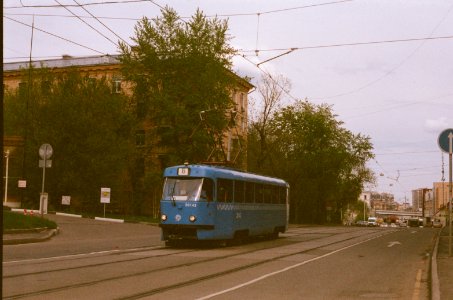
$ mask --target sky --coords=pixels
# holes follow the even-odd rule
[[[437,139],[443,130],[453,127],[453,0],[230,0],[39,0],[3,0],[3,62],[28,61],[31,52],[32,60],[57,58],[63,55],[84,56],[119,53],[117,42],[120,38],[131,44],[135,24],[143,17],[154,18],[161,15],[161,7],[170,6],[183,18],[190,17],[199,9],[207,16],[228,20],[230,44],[238,50],[238,55],[233,58],[234,70],[238,75],[252,77],[252,84],[257,84],[264,72],[285,77],[291,82],[291,91],[285,95],[284,103],[291,104],[297,99],[305,99],[315,104],[328,104],[346,129],[354,133],[369,136],[374,147],[375,158],[367,164],[377,175],[377,184],[364,187],[378,192],[393,193],[397,202],[411,202],[413,189],[432,188],[433,182],[448,181],[448,154],[441,151]],[[258,93],[252,92],[249,97],[259,101]]]

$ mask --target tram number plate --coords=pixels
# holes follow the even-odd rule
[[[178,175],[181,176],[188,176],[190,172],[190,169],[188,168],[178,168]]]

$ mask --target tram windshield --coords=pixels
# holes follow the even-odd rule
[[[211,180],[207,179],[199,178],[186,178],[182,179],[178,178],[166,178],[164,184],[162,200],[181,201],[210,201],[212,198],[212,185]]]

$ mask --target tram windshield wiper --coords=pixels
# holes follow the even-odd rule
[[[174,194],[175,193],[175,189],[177,181],[176,179],[173,184],[173,186],[171,192],[171,196],[170,196],[172,203],[173,206],[176,206],[176,202]]]

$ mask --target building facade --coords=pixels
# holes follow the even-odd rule
[[[132,95],[132,84],[124,80],[121,71],[121,64],[117,56],[103,55],[104,56],[73,57],[65,55],[62,58],[38,61],[33,61],[31,64],[34,69],[45,68],[51,72],[57,74],[64,74],[74,69],[82,75],[97,79],[104,78],[111,83],[112,93],[122,93],[129,96]],[[248,81],[232,73],[236,84],[231,93],[231,98],[235,104],[234,111],[234,127],[225,132],[222,139],[222,149],[228,162],[235,162],[239,155],[246,157],[246,152],[248,109],[248,94],[253,87]],[[162,167],[164,165],[163,160],[167,150],[163,147],[155,147],[155,134],[151,131],[155,130],[155,125],[145,121],[135,130],[136,153],[140,156],[137,160],[136,168],[142,168],[138,172],[144,174],[148,168]],[[30,62],[3,63],[3,81],[5,92],[9,91],[26,90],[28,81],[30,80],[28,71],[30,66]],[[247,169],[246,159],[242,159],[238,168]],[[21,153],[21,144],[16,144],[14,149],[17,153]],[[18,159],[14,160],[14,164],[22,164],[19,155]],[[8,137],[5,137],[5,147],[8,143]],[[21,177],[20,174],[15,177]],[[5,148],[4,152],[9,149]]]
[[[421,188],[412,191],[412,206],[414,211],[418,211],[422,212],[422,216],[426,217],[430,217],[434,215],[434,211],[433,190],[428,188]]]
[[[449,196],[449,182],[434,182],[433,185],[434,208],[437,214],[440,211],[448,208]]]

